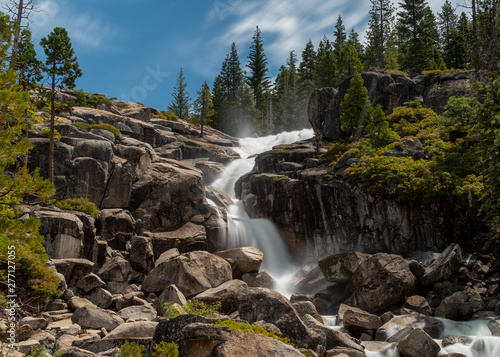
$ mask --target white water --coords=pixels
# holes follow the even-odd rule
[[[285,245],[278,231],[271,221],[264,219],[250,219],[246,213],[242,202],[235,200],[234,185],[238,178],[252,170],[255,162],[254,155],[270,150],[277,145],[288,144],[313,137],[313,129],[305,129],[300,131],[279,133],[281,134],[259,138],[244,138],[239,141],[240,147],[234,150],[240,154],[241,159],[234,161],[226,167],[223,173],[211,185],[219,188],[228,194],[234,201],[228,212],[228,229],[226,237],[219,237],[223,249],[227,249],[246,246],[253,246],[265,253],[261,269],[271,275],[276,281],[274,289],[288,297],[293,293],[288,287],[289,278],[299,269],[292,262]]]
[[[444,325],[444,331],[441,336],[441,339],[447,335],[462,336],[469,336],[473,341],[468,345],[459,343],[447,346],[443,348],[441,344],[442,340],[436,340],[441,347],[440,355],[445,355],[455,353],[459,353],[469,357],[496,357],[500,356],[500,337],[491,336],[491,332],[488,327],[488,320],[476,320],[461,322],[438,318]],[[365,355],[369,357],[401,357],[396,347],[397,343],[384,343],[376,342],[376,343],[366,343]]]

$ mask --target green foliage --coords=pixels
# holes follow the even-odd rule
[[[136,342],[132,342],[126,341],[117,351],[118,355],[122,357],[142,357],[145,349],[145,346],[141,345],[137,345]]]
[[[287,176],[277,176],[273,177],[273,182],[280,182],[282,180],[289,180],[289,177]]]
[[[384,112],[380,104],[369,114],[366,124],[365,122],[365,130],[369,137],[375,148],[388,145],[391,141],[398,138],[396,134],[390,130],[388,122]]]
[[[239,331],[256,334],[261,334],[265,336],[270,337],[286,344],[291,345],[289,338],[276,335],[274,332],[268,330],[261,326],[255,325],[250,324],[242,322],[230,320],[226,320],[222,321],[217,321],[216,324],[222,326],[228,327],[234,331]]]
[[[151,357],[178,357],[179,353],[178,349],[178,345],[174,342],[167,342],[163,341],[158,344],[153,345],[153,351],[151,355]]]
[[[113,105],[113,102],[109,99],[106,97],[99,95],[95,95],[94,93],[88,100],[88,106],[95,108],[99,105],[102,104],[109,105],[109,106]]]
[[[76,92],[76,97],[72,104],[73,106],[77,106],[86,107],[87,105],[87,101],[86,94],[82,89],[78,89]]]
[[[55,202],[55,204],[58,208],[66,210],[73,210],[83,212],[92,216],[99,219],[99,210],[95,204],[91,202],[86,198],[70,198]]]
[[[200,96],[194,101],[195,120],[196,124],[200,124],[201,128],[200,136],[203,137],[203,133],[204,125],[211,123],[211,119],[214,114],[213,104],[209,87],[206,81],[203,84],[201,89],[196,92]]]
[[[221,307],[221,300],[215,299],[211,304],[207,304],[201,301],[197,300],[184,304],[181,308],[188,314],[197,315],[202,316],[208,318],[216,318]],[[172,302],[167,302],[163,304],[164,314],[164,318],[169,319],[174,318],[180,315],[179,311],[174,308]]]
[[[178,121],[178,118],[173,111],[169,110],[167,111],[161,111],[161,117],[158,118],[163,119],[171,121]]]
[[[180,70],[179,77],[177,81],[172,95],[174,99],[169,106],[168,109],[175,113],[176,116],[187,121],[189,113],[189,110],[191,106],[188,92],[186,90],[187,84],[185,83],[185,79],[182,67]]]
[[[357,74],[350,80],[350,86],[341,104],[342,113],[339,119],[342,130],[352,133],[353,129],[355,131],[354,138],[355,141],[359,139],[361,130],[368,115],[371,109],[371,104],[368,98],[368,91],[364,86],[364,81],[361,75]]]
[[[119,138],[121,134],[120,130],[113,126],[113,125],[105,123],[100,123],[102,124],[90,124],[89,126],[89,130],[92,129],[99,129],[106,130],[114,134],[115,138],[117,139]]]
[[[90,130],[90,125],[84,122],[81,122],[80,121],[72,123],[72,125],[78,128],[83,130],[88,131]]]
[[[417,109],[423,108],[422,103],[417,99],[416,99],[412,101],[409,106],[410,108]]]
[[[456,98],[455,96],[451,96],[448,100],[447,104],[444,109],[444,117],[448,124],[453,124],[457,123],[464,124],[471,121],[471,120],[475,114],[474,98],[468,97]]]
[[[42,137],[49,138],[50,136],[50,128],[43,128],[40,134]],[[61,140],[62,137],[60,133],[56,130],[54,130],[54,140],[58,141]]]

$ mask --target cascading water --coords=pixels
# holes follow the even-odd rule
[[[239,141],[240,147],[234,150],[240,154],[241,159],[234,161],[226,167],[223,173],[211,185],[219,188],[228,194],[234,201],[228,212],[228,230],[225,242],[221,239],[222,246],[226,249],[247,246],[253,246],[260,250],[264,253],[262,268],[276,280],[275,290],[285,295],[289,296],[292,292],[287,289],[286,282],[288,277],[298,269],[292,262],[281,236],[274,225],[268,219],[250,219],[246,213],[242,202],[235,199],[234,186],[238,178],[252,170],[255,160],[253,156],[272,149],[275,145],[288,144],[313,137],[313,129],[305,129],[301,131],[286,132],[276,135],[259,138],[244,138]]]

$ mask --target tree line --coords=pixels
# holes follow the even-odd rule
[[[342,80],[362,71],[375,68],[388,71],[401,71],[409,74],[420,73],[425,70],[469,69],[474,70],[496,70],[498,66],[498,0],[467,0],[463,6],[455,7],[450,1],[446,0],[437,14],[433,13],[426,0],[402,0],[397,8],[391,0],[370,0],[369,21],[365,42],[354,29],[347,30],[340,14],[337,19],[331,34],[325,35],[316,48],[312,40],[308,41],[299,58],[295,51],[290,52],[285,64],[281,66],[275,79],[271,81],[261,30],[256,26],[246,64],[242,65],[234,42],[221,65],[221,70],[214,80],[211,91],[207,83],[197,92],[199,97],[210,98],[203,106],[198,98],[191,106],[182,69],[174,91],[174,99],[169,107],[178,117],[197,123],[201,122],[233,135],[256,133],[260,135],[270,134],[282,131],[299,129],[308,126],[307,111],[308,101],[313,89],[323,87],[337,87]]]

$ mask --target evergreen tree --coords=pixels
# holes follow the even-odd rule
[[[334,87],[338,85],[338,83],[336,80],[336,63],[333,48],[329,40],[325,35],[319,45],[317,54],[316,67],[314,71],[315,77],[315,86],[319,88],[326,87]]]
[[[315,73],[317,56],[312,42],[310,39],[307,43],[305,48],[302,52],[298,72],[297,86],[298,104],[298,123],[308,123],[308,116],[307,111],[309,99],[315,88]]]
[[[499,7],[498,0],[486,0],[477,2],[477,19],[478,49],[480,62],[479,63],[479,68],[484,70],[485,69],[498,70],[498,43],[499,39],[498,32],[498,5]]]
[[[359,57],[355,47],[351,41],[347,41],[347,42],[343,47],[337,59],[337,68],[339,68],[338,77],[340,81],[347,77],[351,76],[356,73],[361,73],[363,70],[363,65]]]
[[[257,115],[255,108],[252,92],[250,87],[245,84],[244,76],[235,43],[232,43],[230,52],[226,57],[222,64],[222,68],[214,83],[213,93],[214,115],[214,124],[216,128],[232,135],[240,135],[243,128],[246,134],[252,134],[256,127],[255,119]]]
[[[388,46],[387,43],[389,40],[393,25],[394,17],[394,8],[390,0],[371,0],[369,27],[367,34],[368,43],[367,46],[368,66],[377,66],[382,69],[385,67],[385,55]]]
[[[48,258],[43,245],[43,237],[38,233],[39,220],[32,217],[23,220],[19,219],[25,212],[23,204],[26,197],[36,198],[36,203],[46,203],[55,190],[49,182],[40,177],[38,170],[30,174],[25,166],[19,164],[19,160],[29,152],[33,145],[23,136],[26,126],[23,116],[30,95],[16,84],[17,78],[15,71],[7,70],[7,62],[11,57],[6,55],[8,47],[4,45],[10,40],[10,36],[3,36],[10,33],[9,18],[0,14],[0,93],[0,107],[9,108],[5,113],[0,113],[0,281],[7,282],[8,262],[13,254],[16,267],[16,284],[23,287],[23,294],[28,293],[32,296],[23,296],[28,300],[33,296],[39,302],[57,294],[60,280],[54,272],[47,266]]]
[[[19,74],[19,82],[23,88],[23,90],[27,90],[29,87],[42,80],[42,69],[43,63],[36,58],[36,52],[33,44],[31,40],[31,32],[27,29],[23,29],[18,48],[18,55],[17,53],[15,68]]]
[[[384,146],[390,143],[391,137],[391,133],[387,119],[385,114],[380,104],[378,104],[376,108],[368,115],[368,119],[365,127],[365,131],[368,135],[374,147],[376,148]]]
[[[456,29],[458,18],[455,12],[455,10],[450,1],[446,0],[444,4],[441,9],[441,13],[438,13],[439,21],[438,20],[439,25],[439,29],[441,37],[446,41],[446,38],[449,38],[454,30]]]
[[[178,117],[182,119],[187,120],[189,116],[189,110],[191,106],[189,94],[186,90],[187,85],[183,74],[183,69],[181,68],[174,90],[172,94],[173,98],[174,98],[168,108],[170,110]]]
[[[468,67],[471,60],[470,57],[470,34],[468,30],[468,22],[465,13],[462,13],[460,19],[455,26],[445,38],[443,42],[443,58],[448,68],[454,68],[456,69]]]
[[[359,34],[354,30],[356,29],[352,28],[347,41],[351,43],[354,47],[360,59],[364,57],[364,52],[365,52],[363,44],[361,43],[359,39]]]
[[[437,47],[439,35],[435,18],[426,0],[405,0],[399,3],[401,10],[397,13],[398,19],[397,27],[399,44],[399,61],[403,69],[408,70],[413,70],[414,68],[433,69],[437,68],[440,64],[440,54]]]
[[[341,104],[342,112],[339,121],[341,125],[341,129],[349,135],[353,135],[353,140],[357,141],[361,135],[362,129],[365,124],[365,120],[368,118],[372,107],[368,97],[368,91],[364,86],[364,81],[360,74],[355,74],[350,82],[350,86]]]
[[[76,79],[82,76],[82,72],[79,67],[77,59],[74,55],[74,51],[66,29],[57,26],[47,37],[42,38],[40,45],[44,50],[46,57],[44,72],[50,77],[51,89],[50,95],[51,103],[50,143],[49,146],[49,160],[48,175],[51,183],[54,179],[54,130],[55,108],[55,88],[58,83],[69,88],[74,88]]]
[[[346,41],[346,33],[341,16],[339,14],[339,16],[336,23],[334,33],[333,32],[334,38],[334,45],[333,45],[336,56],[339,56],[340,52],[342,49]]]
[[[269,89],[270,86],[269,77],[267,76],[268,70],[267,66],[268,62],[264,51],[260,28],[257,25],[253,38],[249,53],[247,66],[250,70],[250,74],[247,78],[248,83],[252,90],[256,108],[260,111],[262,116],[263,116],[266,110],[266,93]]]
[[[198,97],[194,103],[194,108],[196,115],[196,122],[200,124],[201,129],[200,133],[200,137],[203,137],[204,133],[204,124],[210,124],[210,120],[214,113],[214,106],[211,97],[210,88],[205,80],[200,90],[197,91]]]

